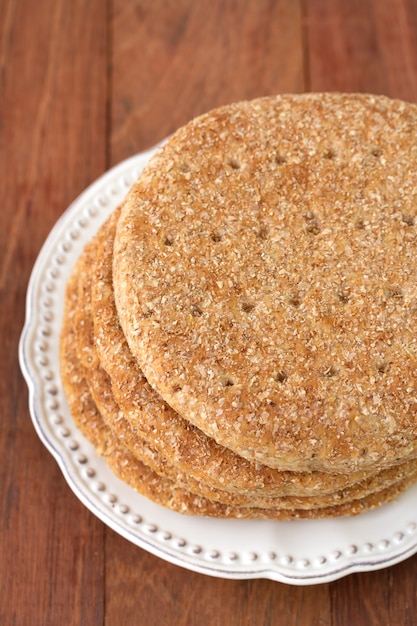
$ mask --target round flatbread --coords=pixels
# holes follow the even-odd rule
[[[153,159],[128,196],[118,224],[114,250],[114,287],[118,313],[129,347],[150,384],[185,419],[219,443],[248,459],[281,470],[340,472],[381,469],[417,456],[417,300],[416,296],[417,106],[379,96],[337,94],[309,94],[266,98],[223,107],[194,120],[178,131]]]

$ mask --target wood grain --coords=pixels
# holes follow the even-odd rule
[[[0,328],[3,355],[0,364],[0,507],[3,525],[0,537],[0,624],[64,625],[175,624],[181,626],[317,625],[330,626],[388,624],[411,626],[417,622],[417,555],[390,569],[353,575],[330,584],[296,588],[266,580],[238,581],[212,578],[175,567],[135,547],[102,524],[79,503],[66,484],[53,458],[36,436],[28,415],[26,386],[18,370],[17,347],[24,316],[24,298],[29,274],[41,245],[56,219],[84,187],[111,165],[159,141],[189,119],[217,105],[271,93],[331,90],[376,92],[417,102],[417,8],[415,0],[190,0],[41,0],[3,0],[0,4],[0,155],[2,207],[0,214]]]
[[[298,588],[266,580],[221,580],[194,573],[160,561],[151,555],[124,549],[119,537],[115,535],[111,539],[111,552],[115,557],[112,561],[112,569],[122,574],[117,576],[118,583],[107,569],[106,582],[108,586],[106,613],[108,624],[133,623],[136,615],[146,615],[146,625],[153,626],[172,623],[178,626],[222,625],[235,626],[258,624],[263,625],[283,624],[287,626],[297,626],[301,624],[319,624],[326,626],[331,624],[331,609],[328,585]],[[133,596],[129,593],[140,581],[141,594]]]
[[[347,2],[343,0],[306,0],[305,15],[308,56],[309,89],[313,91],[343,91],[376,93],[413,102],[417,101],[417,6],[415,0],[351,0]]]
[[[0,413],[2,417],[0,429],[0,497],[3,524],[0,536],[0,624],[98,624],[103,622],[103,527],[76,499],[68,488],[55,462],[37,438],[28,416],[27,394],[17,364],[17,344],[23,322],[25,292],[30,270],[41,245],[51,227],[72,199],[106,168],[106,16],[102,12],[100,0],[88,2],[58,0],[36,3],[14,0],[0,2],[1,47],[0,52],[0,156],[2,205],[0,235],[1,264],[0,281],[2,356],[0,382]],[[93,57],[94,63],[85,63]]]
[[[332,602],[333,622],[334,626],[342,626],[350,624],[367,624],[371,625],[388,624],[407,626],[413,626],[417,620],[415,614],[417,595],[416,579],[417,573],[417,561],[415,557],[405,562],[388,569],[377,572],[356,574],[343,580],[337,581],[332,584]]]
[[[152,2],[115,0],[113,11],[113,36],[111,157],[114,162],[156,143],[193,117],[216,106],[235,101],[283,91],[298,92],[304,90],[304,75],[300,1],[273,0],[246,1],[201,0],[195,3],[188,0],[156,0]]]

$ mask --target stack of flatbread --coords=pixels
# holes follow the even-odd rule
[[[197,118],[175,133],[152,159],[124,201],[84,249],[68,282],[61,340],[61,368],[63,384],[75,422],[120,478],[154,501],[182,513],[233,518],[297,519],[354,515],[392,500],[417,479],[417,106],[379,96],[338,94],[310,94],[264,98],[226,106]]]

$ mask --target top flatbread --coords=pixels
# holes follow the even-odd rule
[[[302,471],[345,471],[386,467],[417,455],[416,219],[417,201],[417,106],[367,95],[310,94],[262,99],[224,107],[198,118],[178,131],[150,163],[125,202],[118,225],[114,251],[114,286],[119,318],[131,350],[149,382],[175,410],[221,444],[243,456],[275,468]]]

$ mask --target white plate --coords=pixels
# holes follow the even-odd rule
[[[279,522],[218,520],[181,516],[148,501],[115,477],[74,425],[61,385],[59,370],[59,340],[65,285],[73,264],[84,246],[105,219],[124,197],[155,149],[128,159],[105,174],[92,185],[71,205],[52,230],[41,251],[34,267],[27,292],[27,316],[20,343],[19,355],[22,370],[29,388],[30,414],[39,437],[56,459],[70,487],[89,510],[115,531],[136,545],[170,562],[198,572],[225,578],[268,578],[297,585],[304,585],[330,581],[354,572],[379,569],[401,561],[417,552],[417,484],[394,502],[357,517],[318,521]]]

